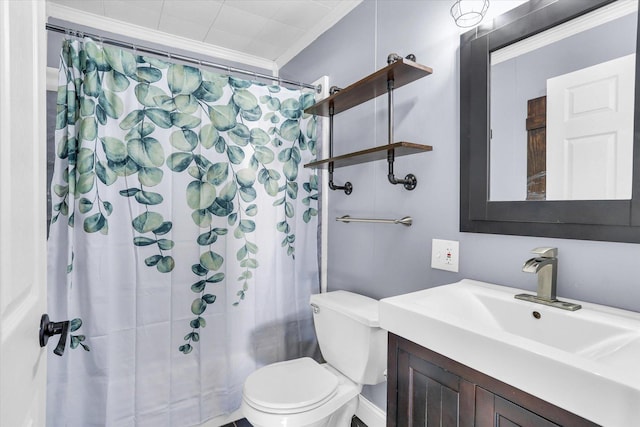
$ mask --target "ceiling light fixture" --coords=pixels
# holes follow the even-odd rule
[[[465,28],[476,26],[482,21],[489,7],[489,0],[456,0],[450,10],[451,15],[455,21],[456,25]]]

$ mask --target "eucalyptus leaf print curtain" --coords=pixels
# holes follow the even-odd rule
[[[316,118],[302,113],[314,100],[314,94],[245,80],[108,47],[86,39],[64,42],[61,53],[56,130],[57,155],[53,183],[53,209],[49,245],[49,314],[53,320],[72,319],[68,346],[63,357],[49,355],[48,426],[192,426],[236,410],[240,406],[243,381],[250,372],[267,363],[313,354],[315,345],[312,321],[308,308],[309,295],[318,289],[316,236],[318,187],[316,175],[301,166],[316,156]]]

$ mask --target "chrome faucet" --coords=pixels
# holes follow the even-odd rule
[[[557,256],[557,248],[542,247],[531,250],[536,256],[526,261],[521,270],[525,272],[537,274],[538,280],[537,295],[523,294],[516,295],[515,298],[547,305],[567,310],[574,311],[580,309],[580,305],[572,303],[560,301],[556,298],[557,280],[557,267],[558,263]]]

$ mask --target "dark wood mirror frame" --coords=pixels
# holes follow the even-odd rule
[[[489,143],[490,113],[489,109],[490,53],[501,48],[606,5],[615,0],[532,0],[494,19],[493,27],[489,29],[480,27],[461,35],[460,56],[460,231],[498,234],[521,235],[604,241],[640,243],[640,86],[636,72],[634,124],[633,185],[631,200],[553,201],[489,201]],[[636,71],[640,59],[636,42]]]

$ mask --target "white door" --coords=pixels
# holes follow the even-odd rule
[[[633,54],[547,80],[547,200],[572,200],[631,199],[633,135],[635,58]]]
[[[40,318],[46,307],[46,219],[46,167],[45,64],[45,2],[38,0],[0,0],[0,427],[43,426],[45,422],[46,368],[46,349],[39,348],[38,333]]]

